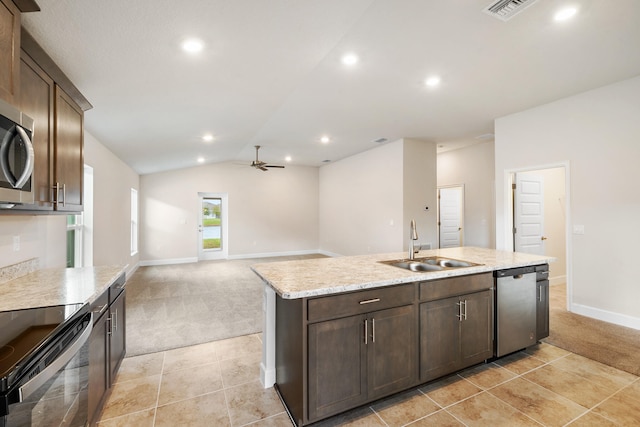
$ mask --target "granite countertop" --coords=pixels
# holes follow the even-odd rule
[[[421,251],[416,257],[440,256],[482,264],[477,266],[430,272],[414,272],[379,263],[382,260],[407,259],[407,252],[397,253],[339,257],[263,263],[255,264],[251,268],[265,283],[271,287],[284,299],[293,299],[332,294],[405,283],[430,280],[448,277],[480,273],[509,268],[542,264],[556,260],[552,257],[472,247],[455,248],[439,249]]]
[[[39,270],[0,284],[0,311],[6,311],[46,306],[85,303],[92,303],[126,270],[126,266],[99,266],[95,267],[71,268],[59,268]]]

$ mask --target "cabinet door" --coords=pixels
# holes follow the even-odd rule
[[[54,152],[55,168],[55,177],[54,182],[58,187],[54,196],[56,210],[63,211],[78,212],[82,211],[83,197],[83,176],[84,172],[83,147],[83,112],[66,93],[56,86],[55,91],[55,148]]]
[[[54,95],[54,82],[30,57],[23,53],[21,60],[20,78],[21,86],[21,110],[34,120],[33,144],[35,160],[33,178],[33,183],[35,190],[35,204],[28,209],[37,209],[52,210],[52,182],[53,160],[52,154]]]
[[[464,368],[481,362],[492,357],[493,353],[493,315],[492,292],[489,290],[466,295],[460,297],[462,304],[463,319],[460,323],[461,364],[459,368]]]
[[[366,362],[365,327],[366,317],[361,315],[316,323],[308,326],[308,394],[309,420],[313,421],[358,406],[367,399],[366,381]]]
[[[11,104],[16,105],[18,100],[20,59],[20,12],[11,0],[0,0],[0,98]]]
[[[417,338],[414,305],[378,311],[368,315],[369,320],[367,352],[368,362],[367,378],[369,397],[371,399],[402,390],[412,385],[417,380]]]
[[[124,357],[126,351],[125,316],[125,300],[126,302],[125,290],[123,290],[110,307],[111,327],[110,347],[109,351],[110,357],[109,363],[110,369],[109,385],[111,385],[115,380],[116,375],[121,362]]]
[[[459,315],[460,311],[458,296],[420,304],[420,333],[420,381],[426,381],[431,380],[455,371],[459,365],[460,345],[459,337],[460,323]]]
[[[89,371],[88,402],[89,410],[88,415],[90,420],[97,415],[96,412],[101,406],[103,398],[109,386],[108,379],[108,361],[109,317],[106,312],[94,323],[92,332],[89,341]]]
[[[547,280],[537,282],[537,297],[536,330],[536,339],[540,340],[549,336],[549,281]]]

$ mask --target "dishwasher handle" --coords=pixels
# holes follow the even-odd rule
[[[508,277],[521,278],[524,274],[533,273],[535,272],[535,266],[526,266],[524,267],[520,267],[502,270],[498,270],[494,271],[494,277],[499,278]]]

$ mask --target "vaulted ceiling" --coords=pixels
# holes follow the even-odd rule
[[[85,115],[86,130],[140,174],[198,165],[197,158],[206,163],[233,161],[250,163],[255,155],[254,145],[261,145],[260,159],[281,164],[288,155],[294,165],[319,166],[379,146],[378,139],[416,138],[436,142],[445,149],[478,142],[493,132],[493,119],[640,74],[640,0],[538,0],[506,22],[482,12],[491,0],[165,0],[37,0],[42,10],[23,15],[23,25],[94,106]],[[199,55],[189,55],[180,46],[187,37],[198,37],[204,45]],[[578,12],[571,20],[556,22],[553,17],[559,8],[572,4]],[[355,53],[359,60],[349,67],[341,62],[346,53]],[[425,86],[425,79],[439,75],[438,87]],[[203,141],[205,133],[214,136],[212,141]]]

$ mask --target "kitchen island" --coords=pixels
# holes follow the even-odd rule
[[[477,264],[462,268],[444,268],[438,271],[419,272],[388,265],[382,261],[407,259],[407,253],[397,253],[314,259],[257,264],[251,269],[265,281],[264,296],[263,360],[261,366],[261,380],[265,387],[276,386],[296,424],[305,425],[371,401],[425,382],[493,357],[493,271],[521,267],[542,265],[554,260],[550,257],[469,247],[421,251],[415,258],[440,257]],[[441,313],[452,313],[453,321]]]

